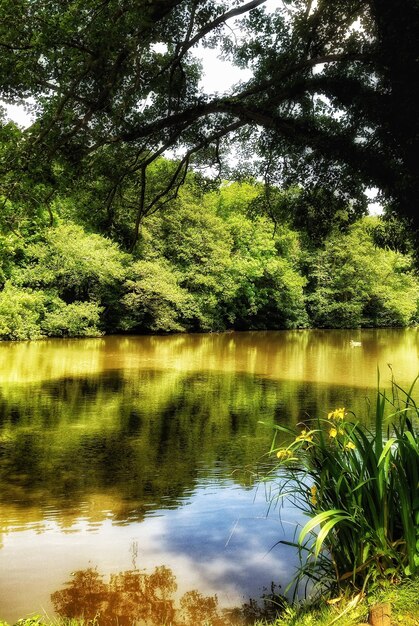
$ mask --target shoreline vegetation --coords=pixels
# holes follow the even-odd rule
[[[190,173],[176,198],[164,209],[144,218],[136,246],[130,250],[130,237],[123,227],[129,220],[125,214],[117,215],[112,229],[106,228],[100,208],[86,191],[55,198],[52,225],[29,224],[23,234],[0,229],[0,340],[26,340],[53,337],[94,337],[106,334],[157,334],[187,332],[217,332],[229,330],[267,330],[313,328],[405,327],[418,324],[419,280],[415,270],[413,254],[407,249],[394,249],[394,225],[372,215],[356,220],[344,206],[320,227],[313,205],[315,199],[306,197],[300,188],[276,191],[274,216],[263,207],[264,186],[255,182],[226,182],[215,185]],[[154,167],[156,178],[174,165],[161,158]]]
[[[279,424],[275,426],[276,435],[271,452],[276,455],[277,463],[266,480],[275,480],[270,503],[280,506],[286,498],[308,518],[295,543],[283,542],[295,547],[300,553],[300,565],[293,583],[299,586],[309,580],[315,585],[311,592],[339,596],[348,590],[361,595],[385,584],[394,584],[419,573],[419,410],[412,396],[418,377],[406,391],[393,380],[390,393],[377,389],[374,425],[370,427],[360,422],[354,414],[342,407],[329,412],[326,418],[307,419],[294,429]]]

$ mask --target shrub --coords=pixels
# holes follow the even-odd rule
[[[102,309],[96,302],[76,302],[68,304],[57,299],[54,309],[46,314],[41,323],[41,327],[44,334],[48,336],[65,337],[94,337],[102,334],[99,328],[100,316]]]
[[[171,332],[178,332],[186,330],[182,321],[188,313],[192,298],[178,283],[176,272],[166,263],[158,261],[139,261],[132,266],[130,279],[126,281],[125,286],[127,292],[123,298],[124,312],[120,321],[120,328],[125,331],[132,330]]]
[[[75,302],[71,304],[66,304],[51,291],[39,290],[35,291],[29,288],[17,287],[8,282],[5,287],[0,293],[0,340],[26,340],[39,339],[47,336],[74,337],[97,336],[101,334],[99,327],[101,308],[96,302]]]
[[[112,296],[124,279],[126,274],[127,256],[122,253],[116,244],[99,235],[86,233],[80,226],[69,223],[50,228],[45,231],[42,240],[30,244],[27,249],[28,262],[26,268],[18,271],[14,277],[15,283],[36,288],[55,289],[61,298],[69,304],[76,301],[89,300],[97,301]]]
[[[376,222],[376,218],[365,218],[351,226],[347,233],[335,233],[326,240],[324,247],[312,256],[309,270],[310,286],[307,302],[310,317],[315,327],[346,328],[373,326],[391,326],[402,327],[413,323],[416,319],[419,294],[417,278],[412,268],[412,257],[394,251],[381,249],[375,246],[370,230]]]
[[[45,294],[42,292],[35,292],[30,289],[18,288],[7,282],[3,291],[0,292],[0,339],[7,340],[23,340],[36,339],[40,338],[42,334],[39,323],[45,312]]]

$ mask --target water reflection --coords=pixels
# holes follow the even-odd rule
[[[217,372],[186,373],[167,371],[125,370],[96,375],[61,379],[23,385],[4,385],[0,392],[0,501],[3,524],[7,524],[8,515],[21,517],[24,524],[54,516],[65,529],[82,513],[96,522],[106,519],[110,510],[114,523],[125,524],[141,520],[154,509],[176,507],[208,476],[217,475],[220,480],[232,474],[234,481],[245,486],[254,483],[257,465],[265,461],[275,423],[293,424],[309,415],[321,415],[337,405],[360,406],[360,414],[365,413],[365,399],[363,395],[353,401],[354,388],[311,384],[304,381],[275,381],[246,374],[221,374]]]
[[[132,376],[114,372],[101,377],[67,379],[48,383],[3,388],[0,398],[0,477],[3,487],[0,493],[0,500],[6,507],[12,504],[26,510],[42,507],[50,512],[54,509],[66,525],[74,512],[79,515],[84,502],[89,516],[97,521],[105,517],[101,512],[111,509],[113,520],[120,523],[143,520],[147,510],[178,505],[206,475],[215,471],[224,476],[234,469],[254,464],[266,451],[273,431],[257,422],[262,418],[272,425],[281,393],[273,384],[258,382],[247,376],[191,375],[178,376],[173,382],[171,373],[145,371]],[[235,472],[236,482],[247,482],[249,475],[242,472]]]
[[[282,512],[283,525],[279,522],[277,510],[267,517],[267,503],[263,489],[244,489],[233,483],[221,484],[215,476],[212,482],[209,478],[180,506],[169,510],[159,510],[139,523],[115,525],[109,512],[109,518],[97,525],[82,516],[63,531],[54,520],[45,521],[42,530],[35,524],[20,527],[20,532],[14,532],[17,528],[9,527],[0,556],[0,615],[10,623],[27,614],[42,611],[52,615],[53,607],[48,603],[49,594],[67,579],[69,571],[76,571],[96,566],[105,574],[133,569],[128,548],[134,539],[138,546],[138,562],[150,572],[157,563],[165,563],[176,575],[180,594],[197,587],[204,595],[217,595],[220,607],[240,606],[245,598],[258,597],[263,589],[273,579],[284,587],[289,582],[298,559],[294,551],[288,546],[273,547],[281,539],[292,540],[298,515],[294,508]]]
[[[132,337],[112,337],[82,340],[47,340],[40,342],[0,342],[0,384],[42,381],[92,375],[112,370],[170,370],[174,373],[211,371],[218,372],[243,372],[277,380],[302,380],[309,382],[345,385],[349,382],[352,387],[375,387],[377,366],[384,372],[388,363],[393,364],[399,383],[409,383],[418,371],[418,329],[374,329],[323,331],[266,331],[222,334]],[[360,342],[361,346],[354,349],[351,341]]]
[[[266,519],[267,503],[264,494],[254,503],[258,471],[265,471],[273,424],[293,424],[310,416],[321,416],[337,406],[351,407],[362,419],[367,419],[365,398],[374,399],[378,364],[384,381],[391,379],[386,364],[392,362],[398,382],[409,385],[418,371],[418,335],[415,329],[403,331],[272,332],[164,337],[113,337],[98,339],[0,344],[0,617],[12,622],[30,612],[49,609],[48,598],[70,568],[78,572],[95,564],[107,575],[115,571],[128,571],[127,548],[134,537],[140,544],[142,564],[150,570],[157,563],[165,563],[176,575],[182,593],[197,586],[206,598],[218,594],[219,606],[240,605],[244,597],[256,596],[273,578],[284,586],[289,582],[296,559],[287,546],[270,551],[279,539],[292,540],[298,517],[292,508],[283,513],[283,526],[275,516]],[[350,339],[361,341],[361,346],[351,348]]]
[[[195,589],[184,593],[180,598],[176,597],[177,586],[176,579],[171,569],[165,566],[157,566],[151,574],[135,569],[110,575],[108,582],[96,569],[90,568],[74,572],[66,587],[53,593],[51,597],[56,613],[62,618],[76,618],[93,621],[100,626],[127,626],[135,623],[146,626],[160,626],[165,623],[174,626],[240,626],[254,623],[256,619],[275,619],[288,603],[272,583],[270,593],[265,593],[259,601],[251,599],[240,607],[227,609],[220,608],[217,595],[205,596]]]

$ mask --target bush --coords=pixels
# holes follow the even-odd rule
[[[63,337],[92,337],[99,336],[103,333],[99,330],[100,316],[102,309],[96,302],[75,302],[71,304],[67,304],[63,301],[57,300],[55,307],[52,311],[46,313],[45,317],[41,323],[41,328],[44,334],[48,336]]]
[[[7,282],[3,291],[0,292],[0,339],[7,340],[22,340],[37,339],[42,337],[40,322],[45,312],[45,293],[38,291],[34,291],[30,289],[18,288]]]
[[[53,292],[17,287],[8,282],[5,287],[0,293],[0,339],[7,340],[27,340],[40,339],[46,336],[71,337],[97,336],[101,334],[99,327],[101,308],[95,302],[76,302],[68,305],[57,297]]]
[[[311,283],[307,301],[310,317],[315,327],[338,328],[347,328],[375,326],[389,326],[404,327],[415,322],[417,311],[419,294],[418,281],[412,269],[412,257],[394,251],[381,249],[375,246],[370,228],[377,223],[377,218],[364,218],[350,227],[347,233],[334,233],[325,243],[324,248],[312,256],[308,272]]]
[[[188,292],[179,286],[176,273],[168,264],[160,261],[139,261],[133,265],[130,278],[126,281],[125,286],[127,291],[122,300],[124,311],[120,321],[120,329],[127,331],[141,330],[143,331],[178,332],[186,330],[183,321],[190,313],[190,307],[192,303],[192,298]]]
[[[55,289],[61,299],[69,304],[76,301],[91,300],[97,301],[114,296],[126,275],[127,255],[121,252],[116,244],[99,235],[86,233],[80,226],[70,223],[47,229],[43,235],[42,240],[29,245],[26,252],[28,259],[25,269],[17,271],[13,280],[21,285],[36,288]]]

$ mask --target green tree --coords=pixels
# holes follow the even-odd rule
[[[191,330],[221,330],[225,329],[224,304],[235,293],[236,287],[232,274],[232,260],[231,256],[232,240],[224,222],[212,209],[208,210],[201,202],[195,186],[190,186],[182,189],[177,203],[165,212],[156,215],[144,225],[143,255],[146,259],[161,256],[171,265],[178,278],[178,283],[183,290],[192,295],[192,300],[183,314],[184,324]]]
[[[30,289],[19,289],[10,283],[6,283],[5,287],[0,293],[0,339],[18,340],[37,339],[43,336],[40,326],[40,321],[44,317],[46,309],[45,294],[39,291],[34,291]]]
[[[119,314],[121,290],[126,276],[127,256],[122,253],[115,244],[98,235],[88,234],[80,227],[73,224],[63,224],[46,230],[24,246],[16,247],[16,242],[11,242],[9,250],[3,250],[4,259],[3,266],[7,279],[0,294],[0,337],[6,339],[32,339],[47,336],[95,336],[107,329],[112,329]],[[11,241],[10,236],[4,240]]]
[[[55,287],[63,298],[69,303],[77,299],[94,299],[99,300],[112,293],[123,279],[125,274],[125,268],[128,258],[121,252],[116,244],[99,235],[86,233],[81,227],[68,222],[45,231],[40,240],[29,245],[27,251],[28,261],[26,269],[20,273],[20,281],[31,286],[38,285],[46,288]]]
[[[239,214],[232,214],[226,223],[233,237],[233,266],[232,271],[237,288],[230,305],[235,324],[241,328],[254,328],[258,329],[275,328],[293,328],[307,326],[308,322],[305,307],[303,288],[306,282],[300,271],[298,264],[301,253],[297,234],[284,227],[276,230],[275,236],[273,225],[268,219],[261,217],[251,220]]]
[[[224,138],[239,137],[248,153],[260,155],[259,171],[270,184],[280,181],[299,183],[306,188],[328,188],[345,200],[359,200],[365,186],[376,185],[398,213],[418,225],[415,207],[419,193],[416,159],[419,149],[419,135],[416,107],[419,96],[419,10],[416,0],[405,0],[402,7],[389,0],[287,0],[274,12],[263,11],[264,1],[164,0],[119,3],[114,0],[98,5],[95,0],[45,3],[7,0],[2,4],[0,26],[2,98],[19,103],[33,97],[38,120],[25,132],[4,172],[23,170],[40,185],[60,185],[60,177],[70,183],[89,170],[101,156],[114,163],[123,149],[126,172],[137,172],[144,183],[144,170],[169,148],[183,146],[182,166],[172,183],[175,187],[182,179],[184,168],[200,153],[205,161],[221,162]],[[221,46],[225,55],[253,72],[249,82],[232,88],[228,94],[205,96],[199,89],[200,66],[191,52],[198,43]],[[236,41],[225,24],[228,18],[241,16],[244,35]],[[123,182],[123,166],[109,186],[118,189]],[[7,197],[15,198],[16,175],[8,186]],[[147,186],[141,184],[140,198]]]
[[[124,285],[126,292],[122,299],[123,307],[118,325],[119,330],[128,331],[179,332],[187,330],[186,320],[191,317],[194,306],[193,299],[189,292],[179,285],[179,273],[166,261],[158,258],[154,261],[137,261],[130,269],[128,277]]]
[[[405,326],[417,320],[419,291],[417,278],[412,271],[412,261],[410,257],[394,251],[381,249],[375,246],[371,233],[371,227],[377,224],[377,219],[366,218],[351,227],[346,234],[336,233],[327,240],[323,250],[318,251],[313,257],[310,271],[313,291],[308,297],[308,306],[311,319],[314,325],[319,327],[342,328],[365,326]]]
[[[145,222],[143,233],[143,253],[146,259],[163,257],[176,275],[177,284],[193,297],[183,309],[183,326],[193,330],[222,330],[229,327],[250,328],[291,328],[307,325],[303,291],[305,280],[299,272],[298,261],[301,253],[297,235],[285,227],[275,230],[272,222],[265,217],[252,217],[248,215],[252,201],[260,191],[258,187],[247,184],[221,185],[219,192],[200,193],[194,185],[184,187],[175,206]]]

